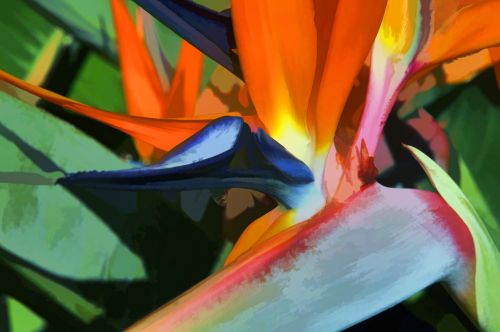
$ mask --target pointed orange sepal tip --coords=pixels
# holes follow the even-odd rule
[[[141,140],[161,150],[168,151],[204,127],[212,120],[221,116],[241,116],[237,113],[213,114],[197,117],[174,119],[154,119],[120,114],[102,110],[86,105],[37,86],[32,85],[5,72],[0,69],[0,79],[5,81],[19,88],[57,105],[108,125],[129,134],[133,138]]]
[[[192,117],[195,113],[196,103],[199,93],[203,68],[204,55],[197,49],[186,41],[183,40],[181,46],[178,62],[176,66],[170,89],[165,102],[166,113],[168,117]]]
[[[116,34],[118,53],[122,76],[122,80],[127,106],[127,112],[131,115],[152,118],[164,118],[165,114],[164,99],[161,82],[144,42],[144,32],[142,20],[142,14],[138,10],[137,22],[136,26],[123,0],[111,0],[111,6]],[[136,140],[135,143],[137,150],[142,160],[149,161],[155,153],[155,148],[150,144]]]
[[[117,38],[118,52],[123,80],[123,84],[127,103],[127,112],[132,115],[153,118],[165,118],[164,99],[160,81],[151,58],[147,50],[143,41],[137,33],[136,27],[128,10],[123,0],[111,0],[111,5],[116,33]]]

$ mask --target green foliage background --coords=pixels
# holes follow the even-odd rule
[[[210,199],[200,199],[201,219],[197,220],[187,218],[182,203],[187,194],[173,193],[166,195],[137,193],[122,197],[125,203],[137,207],[137,215],[120,214],[124,206],[115,206],[104,198],[108,193],[71,193],[53,183],[64,172],[94,169],[118,169],[132,166],[116,154],[133,153],[130,142],[124,139],[117,142],[115,151],[103,146],[98,137],[92,137],[57,117],[39,110],[0,91],[0,253],[0,275],[22,280],[20,291],[8,292],[13,281],[0,285],[0,294],[8,295],[3,314],[8,318],[12,331],[40,331],[47,322],[19,302],[27,299],[26,290],[37,289],[30,307],[37,308],[48,301],[53,304],[52,311],[64,313],[65,324],[78,329],[105,310],[116,313],[97,323],[99,329],[120,329],[200,280],[218,266],[228,252],[227,242],[213,234],[213,227],[206,222],[223,213]],[[69,97],[100,108],[117,112],[126,112],[114,40],[114,33],[108,1],[98,0],[14,0],[0,7],[0,68],[20,77],[26,77],[40,66],[37,60],[57,32],[64,35],[58,45],[60,52],[84,52],[82,63],[67,85]],[[496,243],[500,248],[500,201],[498,176],[500,131],[500,98],[492,70],[488,70],[467,83],[455,86],[440,86],[417,97],[418,107],[424,107],[444,126],[455,152],[452,157],[459,170],[453,176],[487,224]],[[415,317],[432,325],[436,331],[465,331],[474,327],[438,285],[408,300],[404,305]],[[135,248],[109,221],[109,216],[97,213],[87,206],[92,203],[107,209],[116,216],[117,223],[126,223],[146,239],[151,230],[156,231],[159,223],[168,220],[170,226],[165,232],[174,231],[180,241],[166,237],[154,238],[159,243],[170,241],[157,261],[148,261],[143,258],[157,248]],[[157,23],[163,49],[170,62],[176,64],[180,40],[173,32]],[[110,294],[125,290],[138,296],[117,304]],[[228,1],[202,0],[198,1],[217,10],[228,8]],[[207,84],[216,63],[206,58],[203,80]],[[133,224],[144,218],[150,218],[152,222],[138,228]],[[53,59],[55,66],[60,59]]]

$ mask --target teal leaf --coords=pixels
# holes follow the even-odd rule
[[[136,279],[145,277],[143,264],[93,212],[62,187],[54,185],[54,179],[61,176],[64,172],[74,172],[96,167],[110,170],[128,167],[127,163],[119,159],[107,150],[69,125],[45,113],[0,92],[0,150],[3,154],[0,163],[0,246],[31,263],[55,274],[76,279]]]

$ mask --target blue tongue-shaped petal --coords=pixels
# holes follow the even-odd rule
[[[123,170],[109,171],[94,171],[69,174],[57,182],[66,185],[85,185],[94,187],[133,190],[178,190],[232,188],[245,188],[257,190],[268,194],[286,206],[293,207],[299,203],[302,194],[310,190],[314,177],[309,168],[261,130],[255,133],[251,132],[247,124],[237,117],[223,117],[214,121],[173,150],[160,162],[156,164]]]

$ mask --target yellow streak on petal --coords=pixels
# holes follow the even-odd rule
[[[297,123],[292,115],[288,112],[278,111],[279,119],[275,127],[271,128],[272,136],[290,152],[295,156],[307,164],[311,163],[312,153],[311,141],[307,133],[302,126]]]
[[[224,264],[226,266],[231,263],[247,251],[253,247],[259,240],[262,236],[273,224],[284,212],[280,207],[277,207],[272,210],[254,221],[247,227],[241,235],[238,240],[235,244],[231,252],[228,256]]]
[[[302,154],[305,142],[301,137],[305,135],[307,130],[306,118],[308,105],[315,75],[317,42],[313,1],[300,0],[232,0],[231,7],[238,53],[246,83],[257,113],[265,125],[270,135],[295,153]],[[291,137],[296,134],[301,138],[295,140]],[[298,144],[299,148],[295,148],[294,144]]]
[[[417,26],[417,13],[419,6],[417,1],[390,0],[388,1],[381,27],[380,26],[379,37],[386,51],[390,54],[396,55],[397,54],[402,56],[406,54],[412,46],[414,41],[415,30]]]

